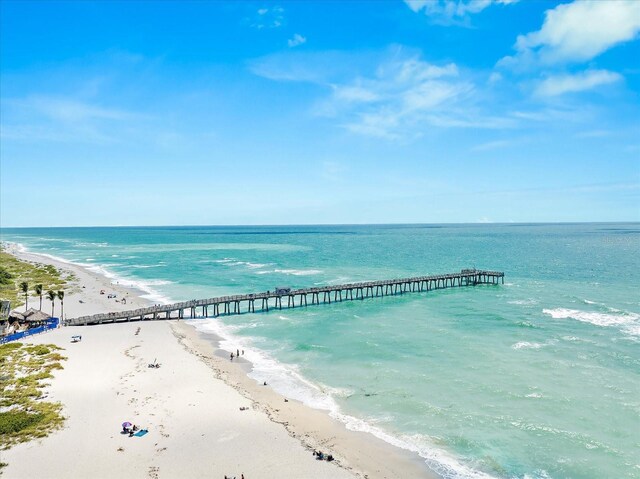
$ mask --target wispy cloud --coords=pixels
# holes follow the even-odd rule
[[[462,72],[455,63],[435,64],[422,60],[419,55],[401,47],[395,46],[369,62],[366,67],[351,71],[334,65],[355,65],[357,61],[326,62],[326,58],[311,54],[312,62],[304,56],[293,56],[288,62],[278,57],[256,62],[251,66],[254,73],[277,81],[302,81],[316,83],[329,89],[328,95],[316,103],[314,111],[317,115],[337,119],[336,124],[353,133],[393,140],[419,136],[431,128],[509,128],[515,120],[494,115],[488,115],[477,104],[481,96],[471,75]],[[329,52],[328,58],[340,57],[339,53]]]
[[[387,62],[379,66],[375,75],[368,78],[358,78],[349,83],[333,86],[333,93],[328,102],[334,111],[346,109],[349,119],[342,126],[353,132],[391,139],[402,137],[433,123],[433,117],[455,115],[452,106],[474,91],[473,83],[459,78],[458,67],[454,64],[439,66],[422,61],[417,58],[410,58],[404,60]]]
[[[415,12],[421,12],[430,17],[436,23],[447,25],[464,25],[468,23],[470,15],[478,13],[495,4],[505,5],[515,3],[519,0],[404,0],[409,8]]]
[[[67,122],[82,122],[94,120],[111,120],[115,121],[119,120],[130,119],[138,115],[131,112],[115,108],[106,107],[69,97],[38,95],[33,95],[22,99],[12,99],[6,100],[8,104],[24,112],[29,111],[43,116],[51,120]]]
[[[116,141],[116,135],[110,133],[133,122],[149,118],[144,115],[123,109],[110,107],[72,97],[47,95],[31,95],[24,98],[5,99],[2,103],[3,116],[2,127],[2,138],[6,140],[29,141],[80,142],[98,143],[102,144]]]
[[[306,43],[307,39],[301,35],[297,33],[292,37],[292,38],[287,41],[288,46],[291,48],[301,45],[305,43]]]
[[[280,28],[284,23],[284,9],[279,6],[273,6],[271,7],[266,7],[258,9],[255,13],[252,18],[246,19],[251,27],[259,29],[272,28]]]
[[[640,2],[633,0],[599,1],[576,0],[572,3],[560,5],[545,12],[545,20],[540,30],[519,36],[514,46],[517,54],[500,59],[499,65],[518,69],[525,69],[534,66],[588,61],[618,44],[634,39],[640,31]]]
[[[624,78],[617,73],[604,70],[589,70],[575,74],[552,75],[539,82],[535,89],[535,94],[542,97],[549,97],[561,95],[567,93],[572,93],[581,92],[605,85],[620,81]]]

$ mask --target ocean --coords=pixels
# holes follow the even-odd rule
[[[198,330],[222,336],[222,347],[243,349],[254,366],[251,376],[270,385],[286,396],[324,410],[353,429],[371,432],[391,443],[418,452],[432,469],[447,478],[640,478],[640,223],[618,224],[541,224],[326,226],[53,228],[2,229],[0,240],[19,243],[28,250],[80,264],[120,282],[140,288],[156,303],[271,290],[277,286],[302,287],[454,272],[469,267],[505,271],[505,284],[459,288],[235,316],[191,320]]]

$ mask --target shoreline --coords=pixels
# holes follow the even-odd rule
[[[209,333],[201,333],[193,325],[174,320],[133,322],[109,327],[128,330],[139,327],[145,330],[153,323],[153,329],[167,329],[182,350],[188,352],[188,356],[206,365],[211,380],[220,381],[227,389],[232,389],[251,404],[252,410],[267,418],[270,424],[295,441],[300,447],[297,454],[304,454],[296,460],[307,463],[314,449],[333,454],[336,459],[332,465],[335,474],[329,477],[341,477],[335,469],[339,468],[351,477],[383,478],[410,477],[439,478],[417,453],[395,446],[367,432],[349,430],[344,423],[329,416],[327,411],[314,409],[293,399],[287,400],[271,388],[262,386],[254,379],[248,376],[252,369],[250,361],[230,362],[219,345],[221,338]],[[50,264],[59,269],[70,271],[78,278],[67,290],[65,301],[65,316],[71,317],[99,312],[106,312],[147,306],[154,303],[142,296],[146,291],[120,283],[80,265],[33,252],[22,251],[17,247],[4,249],[22,260]],[[67,337],[72,329],[78,334],[93,332],[109,326],[100,326],[63,328],[61,336]],[[48,338],[47,334],[35,338],[33,342],[46,343]],[[100,289],[116,294],[116,298],[107,299],[108,294],[100,295]],[[260,449],[251,451],[252,456],[260,456],[262,452]],[[319,470],[313,472],[313,477],[325,477]],[[119,298],[127,298],[126,304],[119,303]],[[47,444],[48,438],[37,442]],[[254,472],[250,477],[261,477]],[[312,461],[320,466],[324,462]],[[273,474],[282,474],[277,470],[273,470]],[[65,430],[74,426],[70,423]]]

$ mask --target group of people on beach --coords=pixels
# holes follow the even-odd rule
[[[129,426],[123,426],[123,433],[128,434],[129,434],[129,437],[131,437],[139,430],[138,426],[134,424],[135,425]]]
[[[330,454],[326,455],[321,451],[315,451],[314,449],[313,453],[314,457],[318,460],[326,460],[330,462],[334,460],[334,457]]]
[[[241,354],[239,348],[238,350],[237,348],[235,356],[233,352],[231,352],[230,357],[231,361],[233,361],[234,357],[237,358],[239,358]],[[242,355],[244,355],[244,348],[242,351]]]

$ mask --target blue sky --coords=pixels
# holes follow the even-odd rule
[[[525,0],[324,2],[15,2],[1,1],[0,226],[220,224],[391,223],[597,221],[640,221],[640,2],[610,1],[537,2]]]

